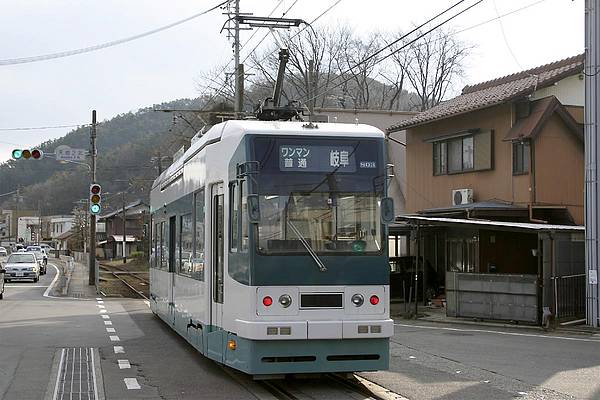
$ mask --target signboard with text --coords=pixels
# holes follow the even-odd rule
[[[61,161],[86,161],[87,151],[84,149],[72,148],[66,145],[60,145],[55,150],[55,154],[56,160]]]
[[[300,145],[281,145],[279,148],[279,166],[281,171],[329,172],[337,171],[342,172],[356,172],[356,162],[354,154],[354,148],[351,146],[329,146],[308,145],[304,146]]]

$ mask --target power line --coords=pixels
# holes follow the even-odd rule
[[[89,126],[89,124],[74,124],[70,125],[60,125],[50,126],[28,127],[20,127],[4,128],[0,128],[0,131],[20,131],[41,130],[51,129],[68,128],[77,128],[82,127]]]
[[[122,44],[146,37],[166,30],[182,24],[206,14],[228,3],[231,0],[226,0],[206,10],[183,19],[161,27],[132,36],[125,38],[96,45],[83,48],[48,54],[28,57],[8,59],[0,60],[0,66],[30,63],[66,57],[86,53],[95,51]]]
[[[378,64],[400,51],[409,46],[450,21],[483,2],[485,0],[479,0],[466,8],[460,11],[408,42],[397,49],[395,49],[381,59],[377,60],[375,64]],[[372,58],[376,55],[389,48],[421,27],[432,21],[465,0],[462,0],[450,7],[443,12],[437,15],[405,35],[382,48],[373,54],[337,76],[343,76],[345,73],[350,72],[355,68]],[[348,77],[341,82],[308,99],[307,102],[324,95],[334,89],[335,89],[354,78],[352,77]]]
[[[521,64],[514,53],[511,47],[507,38],[502,20],[498,17],[500,17],[498,9],[495,0],[492,0],[493,5],[495,12],[499,19],[498,20],[502,35],[503,39],[508,50],[511,56],[520,70],[524,70]]]

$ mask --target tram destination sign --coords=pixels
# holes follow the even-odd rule
[[[354,149],[352,146],[318,145],[284,145],[279,146],[279,166],[281,171],[327,172],[337,171],[342,172],[356,172],[356,162],[354,154]]]

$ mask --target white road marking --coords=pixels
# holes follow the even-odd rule
[[[102,313],[107,313],[107,310],[105,309],[100,309],[99,312]]]
[[[118,365],[120,369],[127,369],[131,368],[130,362],[126,359],[123,360],[121,359],[118,360]]]
[[[116,354],[125,353],[124,348],[123,346],[114,346],[113,349],[114,349],[114,353]]]
[[[52,289],[58,280],[58,279],[60,276],[60,271],[56,265],[52,264],[48,264],[48,265],[53,267],[56,271],[56,274],[51,283],[47,288],[43,294],[44,297],[55,297],[49,295],[50,290]]]
[[[127,389],[132,390],[141,389],[141,387],[138,382],[136,378],[124,378],[124,382],[127,388]]]
[[[100,300],[98,300],[97,303],[100,304],[104,304],[104,301]]]
[[[466,332],[483,333],[513,336],[532,337],[539,338],[560,340],[575,341],[587,342],[600,343],[600,340],[596,339],[592,339],[576,338],[560,336],[547,335],[537,334],[533,334],[510,332],[496,331],[492,330],[472,329],[464,329],[444,327],[430,326],[417,325],[405,324],[394,323],[395,326],[399,326],[403,327],[423,329],[440,330]]]
[[[110,316],[108,315],[102,315],[100,316],[104,319],[110,319]]]
[[[96,298],[96,300],[102,300],[102,298]]]
[[[144,302],[144,305],[145,303],[147,307],[150,308],[150,302],[147,300],[142,301]]]
[[[99,307],[100,309],[104,309],[107,308],[103,305],[98,304],[97,307]]]
[[[120,341],[120,340],[119,336],[114,335],[113,337],[112,335],[108,337],[111,339],[109,340],[114,341]]]
[[[109,333],[114,333],[116,332],[115,328],[109,327],[110,328],[106,328],[106,331]]]
[[[46,285],[16,285],[8,284],[4,286],[6,287],[25,288],[47,288],[50,286]]]
[[[63,348],[61,353],[61,357],[58,369],[58,371],[55,386],[53,394],[53,400],[57,400],[58,391],[61,375],[62,366],[64,361],[65,349]]]
[[[104,323],[104,325],[112,325],[112,321],[103,321]]]

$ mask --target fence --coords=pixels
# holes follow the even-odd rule
[[[446,272],[447,316],[503,320],[509,320],[538,323],[538,296],[537,291],[538,281],[536,275],[483,274]]]
[[[575,275],[561,276],[552,278],[554,286],[554,294],[556,315],[556,319],[562,320],[569,319],[581,319],[585,318],[586,274],[577,274]]]

